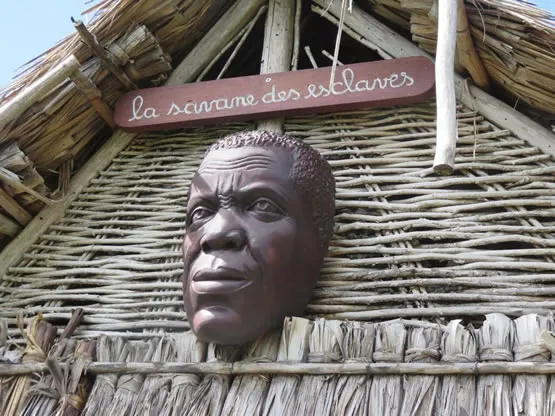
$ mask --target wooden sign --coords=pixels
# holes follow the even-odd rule
[[[434,65],[429,59],[422,57],[407,58],[337,66],[334,83],[330,86],[331,67],[226,79],[190,84],[136,90],[123,95],[116,104],[114,118],[117,125],[124,130],[134,132],[169,129],[226,122],[237,120],[248,120],[347,110],[370,107],[410,103],[424,100],[432,96],[434,87]]]

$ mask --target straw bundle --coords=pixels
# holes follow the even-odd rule
[[[192,399],[187,407],[181,413],[192,416],[220,416],[224,403],[230,387],[231,377],[218,375],[206,375],[203,379],[198,388],[194,393]],[[232,362],[239,358],[241,351],[241,346],[227,346],[212,344],[208,345],[207,362]]]
[[[264,408],[264,404],[271,380],[270,375],[260,374],[261,375],[235,377],[226,398],[221,415],[231,416],[256,415],[261,415]],[[275,362],[277,358],[281,335],[280,331],[275,331],[267,334],[252,342],[247,346],[243,361],[256,363]]]
[[[133,406],[138,400],[144,379],[144,375],[138,374],[124,374],[119,377],[116,388],[108,413],[110,415],[119,415],[123,416],[128,415],[133,415]],[[134,341],[130,341],[124,345],[124,350],[127,350],[125,354],[125,361],[130,362],[146,362],[150,361],[154,353],[156,346],[156,339],[154,342]]]
[[[138,399],[135,403],[130,414],[134,415],[157,416],[161,414],[164,405],[168,399],[172,377],[171,375],[148,375],[144,381],[138,395]],[[175,362],[177,357],[176,346],[170,338],[165,337],[160,339],[150,360],[144,360],[146,361],[162,363]]]
[[[403,361],[405,350],[407,331],[403,324],[399,320],[380,323],[376,331],[376,338],[373,359],[376,363],[384,362],[389,363],[397,363]],[[384,376],[377,376],[373,378],[370,394],[370,414],[378,414],[388,416],[398,415],[401,408],[403,391],[400,377]]]
[[[97,376],[96,380],[82,414],[84,416],[109,416],[108,409],[113,398],[115,392],[118,376],[114,374],[103,374]],[[128,352],[124,347],[124,342],[123,338],[115,337],[100,336],[97,345],[97,356],[99,361],[106,362],[111,362],[124,361]]]
[[[404,395],[400,415],[406,415],[423,416],[432,414],[440,395],[440,382],[439,377],[429,376],[411,376],[406,378],[404,385]],[[405,352],[405,362],[438,363],[441,355],[440,350],[441,331],[438,325],[437,327],[413,327],[409,329],[408,342],[407,348]]]
[[[333,404],[330,415],[338,416],[362,416],[368,414],[371,379],[366,376],[339,376],[334,393]],[[342,349],[344,356],[345,363],[367,363],[371,362],[374,350],[375,330],[375,325],[370,323],[348,322],[350,321],[341,323],[343,334],[343,342]]]
[[[514,321],[515,328],[514,355],[515,361],[549,362],[551,357],[550,351],[541,343],[540,335],[543,330],[549,331],[553,329],[553,320],[547,317],[531,314],[520,317]],[[539,415],[543,415],[547,399],[546,395],[548,379],[547,376],[539,375],[530,376],[526,375],[519,375],[514,379],[512,400],[513,410],[514,414]]]
[[[514,326],[512,320],[501,314],[488,314],[483,325],[477,332],[479,344],[479,357],[480,361],[497,361],[495,362],[513,361],[513,352]],[[483,416],[490,416],[497,415],[502,416],[508,416],[512,415],[512,406],[511,402],[512,392],[512,381],[510,376],[502,375],[487,375],[479,378],[477,385],[477,409],[483,409]]]
[[[303,377],[296,394],[295,414],[321,414],[326,415],[331,412],[337,380],[337,376],[314,376],[308,375]],[[339,362],[343,360],[342,346],[343,340],[343,335],[340,321],[319,319],[314,322],[309,341],[308,363],[328,363]],[[306,400],[309,396],[312,400]]]
[[[472,416],[476,414],[476,398],[475,394],[476,388],[476,380],[474,377],[462,376],[447,376],[443,378],[443,384],[440,398],[439,396],[438,410],[439,414],[448,414],[456,416]],[[477,357],[477,348],[475,335],[473,327],[465,328],[460,324],[460,319],[449,322],[446,328],[441,341],[442,355],[441,362],[456,363],[475,362]]]
[[[306,362],[309,339],[312,328],[312,322],[305,318],[294,317],[290,318],[285,318],[282,331],[277,360],[279,362],[284,362],[295,363]],[[266,400],[264,410],[262,414],[266,416],[296,415],[295,410],[295,403],[297,391],[301,382],[301,377],[274,376],[271,381]]]
[[[19,328],[27,343],[21,361],[23,363],[44,362],[55,339],[56,333],[56,328],[44,320],[40,315],[32,319],[26,331],[23,328],[23,319],[21,314],[18,320]],[[9,383],[0,406],[0,413],[4,416],[14,416],[19,414],[29,393],[29,388],[34,385],[37,381],[36,377],[22,376],[17,376]]]
[[[465,7],[473,42],[487,71],[497,86],[507,91],[519,101],[523,101],[535,108],[551,113],[555,113],[555,84],[551,69],[555,58],[555,26],[550,12],[541,10],[529,3],[506,0],[477,0],[466,2]],[[435,54],[437,35],[437,11],[433,1],[381,0],[366,0],[371,4],[374,11],[396,25],[411,31],[413,41],[430,54]]]
[[[169,396],[166,401],[160,416],[179,416],[183,414],[183,410],[189,405],[200,382],[200,376],[195,374],[182,374],[173,376],[171,382],[171,391]],[[207,348],[207,344],[199,341],[191,331],[178,334],[172,334],[172,338],[174,345],[173,347],[177,354],[177,361],[187,363],[198,363],[206,361]]]

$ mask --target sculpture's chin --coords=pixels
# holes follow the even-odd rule
[[[198,310],[194,315],[191,323],[193,331],[199,340],[212,343],[229,345],[234,344],[240,344],[249,341],[248,337],[243,332],[245,328],[240,316],[232,309],[222,306],[213,306]]]

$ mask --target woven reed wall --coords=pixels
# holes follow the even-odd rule
[[[458,114],[459,136],[455,175],[441,178],[432,173],[435,110],[432,102],[417,106],[290,119],[286,123],[287,132],[300,136],[321,151],[332,164],[337,182],[337,225],[334,240],[306,315],[338,319],[381,320],[402,317],[416,317],[442,323],[444,317],[466,317],[481,320],[486,313],[501,312],[515,317],[528,312],[546,314],[555,304],[552,295],[555,291],[555,209],[554,160],[507,132],[493,126],[476,113],[460,107]],[[181,331],[189,327],[182,309],[180,276],[182,272],[180,247],[182,239],[188,183],[209,144],[224,134],[253,126],[241,125],[190,130],[176,135],[146,135],[135,139],[81,194],[62,218],[44,233],[2,279],[0,286],[0,317],[9,318],[10,334],[16,336],[15,318],[21,309],[32,315],[41,311],[50,322],[66,323],[72,308],[79,306],[85,309],[84,323],[76,333],[84,337],[102,334],[140,337],[162,331]]]

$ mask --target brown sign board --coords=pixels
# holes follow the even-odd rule
[[[290,116],[412,103],[424,100],[432,96],[434,89],[434,63],[423,56],[337,66],[334,81],[330,87],[331,67],[235,78],[180,85],[134,90],[122,96],[115,105],[114,118],[117,125],[124,130],[135,132],[170,129],[235,121]]]

